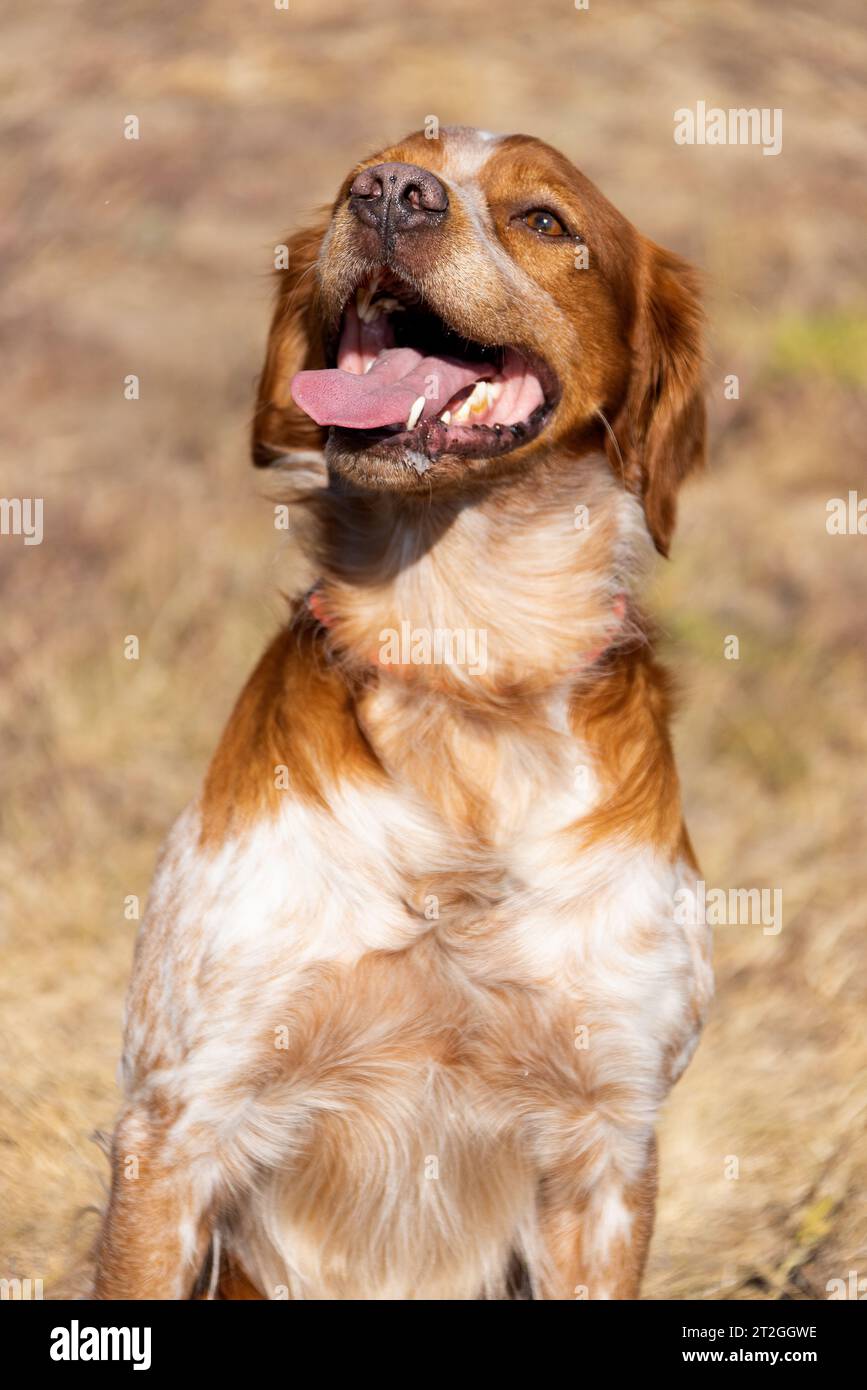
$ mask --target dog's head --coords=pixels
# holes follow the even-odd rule
[[[260,387],[254,427],[254,461],[264,465],[292,449],[325,449],[329,468],[361,488],[424,492],[525,469],[542,452],[569,460],[603,446],[618,477],[642,498],[649,529],[659,550],[668,552],[679,482],[704,454],[704,409],[701,391],[701,316],[695,274],[682,260],[645,239],[567,159],[537,139],[519,135],[500,137],[462,128],[441,130],[435,140],[418,133],[358,165],[346,178],[326,222],[290,239]]]

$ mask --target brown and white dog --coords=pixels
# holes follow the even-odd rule
[[[98,1298],[275,1297],[331,1299],[627,1298],[636,1297],[654,1217],[657,1111],[695,1048],[712,987],[706,928],[676,906],[689,900],[696,879],[668,733],[670,697],[635,596],[651,553],[668,551],[679,483],[704,452],[700,313],[693,271],[639,234],[565,158],[535,139],[456,129],[411,137],[355,167],[321,226],[290,238],[254,421],[254,459],[297,475],[319,581],[295,606],[240,697],[197,800],[179,819],[162,854],[134,962],[124,1052],[125,1104],[114,1136],[112,1196],[98,1250]]]

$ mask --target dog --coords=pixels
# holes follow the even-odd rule
[[[638,595],[652,557],[669,552],[679,484],[703,459],[702,324],[698,276],[683,260],[644,238],[566,158],[535,138],[449,127],[432,140],[420,132],[356,166],[317,225],[288,239],[255,412],[252,457],[285,482],[315,578],[242,691],[196,801],[178,820],[161,855],[134,959],[122,1067],[125,1098],[112,1143],[112,1190],[97,1253],[96,1298],[553,1299],[637,1298],[655,1213],[657,1112],[695,1049],[713,987],[706,926],[674,905],[694,892],[698,869],[683,821],[668,727],[673,699]]]

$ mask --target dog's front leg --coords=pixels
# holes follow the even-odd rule
[[[184,1299],[189,1297],[205,1256],[209,1239],[208,1221],[211,1195],[208,1178],[178,1141],[176,1128],[141,1112],[132,1109],[123,1115],[115,1131],[112,1149],[112,1179],[110,1201],[98,1247],[94,1296],[99,1299]]]
[[[543,1250],[538,1295],[544,1299],[564,1300],[637,1299],[653,1226],[657,1183],[656,1140],[652,1135],[644,1146],[645,1154],[637,1175],[625,1179],[613,1164],[607,1168],[589,1192],[575,1188],[576,1174],[565,1167],[548,1174],[544,1186],[540,1222]]]

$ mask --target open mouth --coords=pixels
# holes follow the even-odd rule
[[[452,329],[409,285],[383,270],[357,288],[347,304],[330,356],[334,364],[323,370],[299,372],[290,384],[294,402],[319,425],[339,428],[342,442],[359,449],[377,445],[410,451],[433,460],[444,454],[490,458],[521,446],[539,435],[557,402],[560,388],[548,364],[515,347],[472,342]]]

